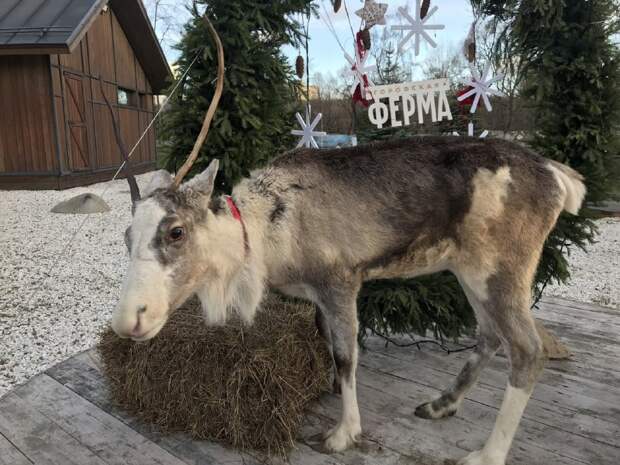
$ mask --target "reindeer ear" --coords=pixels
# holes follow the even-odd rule
[[[214,159],[203,172],[195,176],[190,180],[183,184],[183,188],[187,188],[210,197],[213,191],[216,177],[218,171],[219,163],[219,159]]]
[[[153,193],[155,190],[168,188],[173,182],[173,178],[171,174],[164,170],[157,170],[153,175],[150,180],[144,193],[144,197],[146,197]]]

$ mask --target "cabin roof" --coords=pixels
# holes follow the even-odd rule
[[[160,92],[166,85],[166,79],[171,76],[171,71],[148,17],[141,0],[0,0],[0,53],[5,55],[38,54],[68,54],[72,52],[104,7],[109,4],[116,16],[146,74],[154,92]]]

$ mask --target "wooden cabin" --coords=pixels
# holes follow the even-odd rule
[[[172,74],[149,20],[141,0],[0,0],[0,189],[59,189],[109,180],[123,161],[115,141],[111,117],[101,94],[99,77],[103,78],[106,95],[113,104],[125,143],[131,149],[152,120],[156,110],[154,98],[165,88]],[[153,128],[148,131],[131,158],[134,172],[140,173],[154,169],[157,155],[155,132]]]

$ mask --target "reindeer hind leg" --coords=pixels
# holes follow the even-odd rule
[[[457,465],[504,465],[513,439],[530,396],[544,365],[544,358],[541,341],[538,335],[529,305],[531,299],[530,290],[531,279],[523,279],[517,270],[499,272],[488,280],[489,296],[483,304],[487,309],[491,322],[496,330],[510,363],[510,374],[504,398],[491,434],[483,448],[472,453],[460,461]]]

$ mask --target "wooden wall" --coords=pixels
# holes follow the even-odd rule
[[[45,56],[1,56],[0,61],[0,173],[41,173],[57,171],[56,142],[54,135],[49,68],[49,58]]]
[[[64,173],[77,173],[118,167],[122,160],[115,141],[111,117],[101,94],[99,76],[104,82],[104,91],[115,108],[115,113],[119,121],[126,146],[130,151],[154,115],[154,108],[152,92],[143,70],[113,12],[109,9],[101,14],[71,54],[51,56],[52,78],[62,164]],[[154,129],[151,129],[130,159],[136,164],[154,161],[156,157]],[[120,86],[133,97],[127,105],[117,104],[117,91]]]

